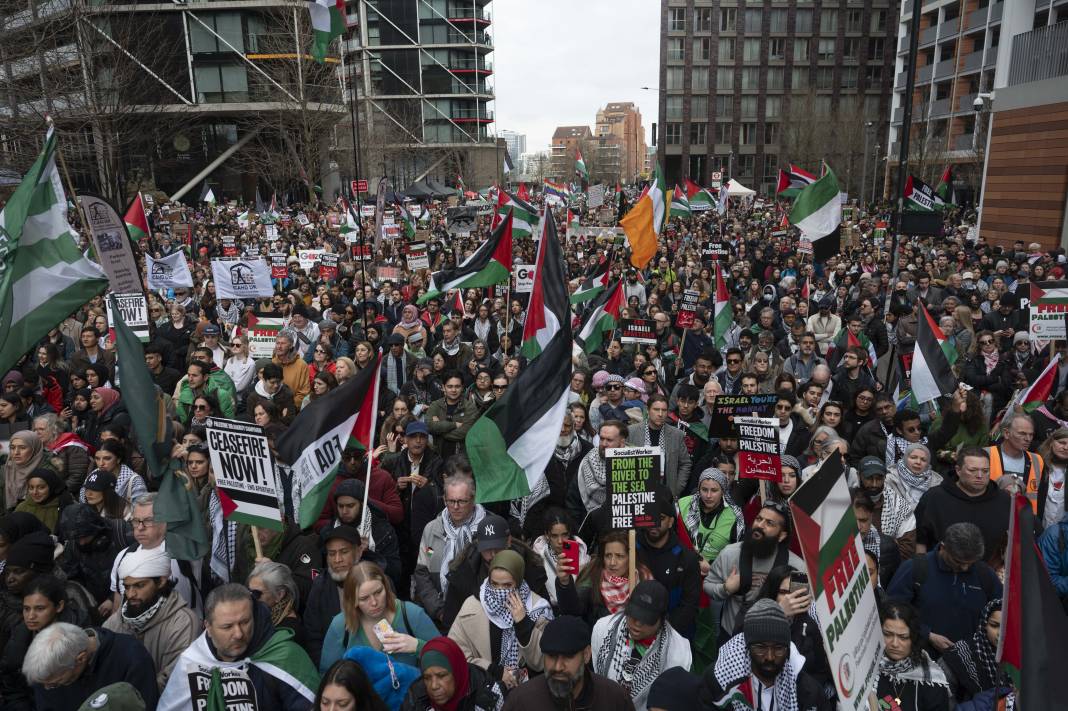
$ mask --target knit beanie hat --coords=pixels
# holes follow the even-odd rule
[[[29,569],[38,572],[46,572],[53,569],[55,544],[51,535],[43,531],[36,531],[21,538],[10,547],[6,559],[6,565]]]
[[[510,573],[517,588],[524,581],[525,575],[525,564],[521,555],[515,551],[507,549],[499,552],[494,556],[490,563],[489,570],[502,569]]]
[[[695,700],[699,698],[703,682],[701,677],[688,671],[681,667],[673,667],[664,671],[651,685],[648,696],[647,704],[648,708],[664,709],[664,711],[688,711],[695,707]]]
[[[747,645],[763,642],[772,642],[789,645],[791,641],[790,625],[783,610],[776,601],[766,598],[756,601],[746,614],[743,625],[744,639]]]

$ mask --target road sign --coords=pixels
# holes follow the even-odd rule
[[[720,171],[713,171],[711,174],[711,179],[714,181],[721,181],[722,179],[722,172]]]

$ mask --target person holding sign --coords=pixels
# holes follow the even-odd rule
[[[663,453],[662,480],[670,490],[673,498],[677,498],[685,489],[690,477],[691,461],[683,432],[675,427],[666,427],[669,410],[668,398],[662,395],[651,395],[648,401],[648,420],[643,424],[630,425],[628,435],[628,445],[637,446],[660,447]]]
[[[595,623],[598,619],[621,612],[631,594],[632,586],[629,574],[630,539],[626,531],[610,531],[600,538],[599,552],[579,573],[568,559],[561,557],[557,560],[555,586],[560,614],[580,616],[588,622]],[[636,581],[653,579],[653,574],[645,565],[638,562],[636,572]]]
[[[656,496],[656,503],[652,508],[658,510],[656,527],[642,529],[638,542],[639,557],[652,572],[655,579],[662,583],[669,592],[672,602],[669,606],[668,617],[672,627],[687,638],[693,638],[700,597],[701,578],[700,559],[693,550],[681,544],[675,531],[676,515],[675,502],[667,488],[660,484]]]
[[[298,587],[300,600],[306,600],[312,584],[312,571],[322,569],[322,560],[317,537],[314,533],[304,533],[293,523],[286,523],[283,531],[262,527],[251,527],[244,524],[238,524],[236,538],[236,560],[233,569],[232,580],[246,580],[255,566],[261,562],[272,560],[288,566],[292,572]],[[253,534],[258,538],[258,548],[252,539]],[[257,554],[257,548],[262,551],[262,555]]]

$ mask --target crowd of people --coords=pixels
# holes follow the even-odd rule
[[[559,226],[571,291],[612,254],[611,278],[624,280],[625,317],[652,321],[656,344],[623,344],[613,331],[593,353],[575,353],[568,408],[542,485],[520,500],[481,504],[465,449],[465,434],[529,364],[520,351],[527,298],[502,285],[421,301],[430,274],[408,269],[403,237],[383,240],[365,260],[354,257],[336,206],[293,206],[272,223],[238,223],[239,207],[156,205],[141,250],[158,258],[185,251],[194,285],[148,293],[149,335],[143,358],[174,422],[176,474],[198,502],[212,553],[192,562],[168,556],[167,525],[154,516],[160,489],[134,433],[102,295],[56,326],[3,377],[0,412],[5,513],[0,520],[0,707],[11,710],[180,709],[483,711],[506,709],[703,709],[828,710],[837,707],[835,685],[787,500],[830,457],[841,456],[878,603],[884,646],[875,693],[885,711],[991,711],[1016,693],[996,661],[1011,491],[1023,491],[1035,509],[1045,563],[1058,592],[1068,601],[1064,483],[1068,457],[1068,363],[1060,363],[1049,402],[1029,414],[1013,405],[1013,394],[1036,378],[1063,343],[1035,344],[1027,334],[1028,283],[1064,276],[1066,256],[1031,245],[993,246],[969,237],[967,213],[950,211],[940,236],[902,239],[895,278],[889,244],[875,234],[885,211],[857,209],[838,255],[821,264],[799,251],[798,234],[779,229],[782,205],[752,201],[669,221],[654,259],[641,270],[625,261],[622,237],[605,230],[570,229],[568,210],[533,199]],[[372,448],[346,448],[328,503],[313,526],[302,530],[287,499],[282,532],[233,522],[217,492],[205,428],[209,416],[245,420],[261,426],[272,446],[308,405],[369,367],[380,367],[378,428]],[[709,434],[711,404],[721,395],[775,395],[783,480],[765,485],[739,475],[739,440]],[[664,453],[653,526],[632,536],[605,523],[607,448],[657,445]],[[887,371],[907,372],[922,304],[937,319],[953,352],[960,389],[936,402],[896,400],[908,381],[888,382]],[[245,303],[216,296],[209,260],[222,256],[226,234],[244,255],[285,252],[289,265],[273,296]],[[449,234],[443,206],[425,206],[431,271],[461,263],[490,232],[488,214],[469,235]],[[713,241],[731,252],[719,263],[734,320],[724,332],[714,325],[717,268],[710,257]],[[300,265],[298,251],[321,248],[341,255],[336,279]],[[693,327],[676,326],[686,289],[700,293]],[[266,352],[251,325],[271,317],[283,323]],[[583,211],[582,226],[614,225],[615,211]],[[516,264],[534,264],[534,241],[515,241]]]

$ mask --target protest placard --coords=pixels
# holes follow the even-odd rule
[[[661,478],[661,447],[608,448],[605,453],[612,529],[652,528],[660,524],[656,505],[656,488]]]
[[[279,235],[277,225],[273,224],[265,224],[264,229],[265,237],[269,240],[273,241],[278,239]]]
[[[736,416],[733,423],[739,432],[738,474],[740,478],[762,479],[777,482],[782,480],[780,453],[780,445],[778,433],[778,420],[774,418],[752,417],[742,417]]]
[[[273,279],[285,279],[288,275],[287,255],[284,253],[270,253],[271,267],[271,275]]]
[[[1068,281],[1050,281],[1046,282],[1031,283],[1029,291],[1025,296],[1029,296],[1030,340],[1063,340],[1067,338],[1065,316],[1068,312]]]
[[[135,293],[115,294],[115,298],[118,308],[121,312],[124,322],[137,336],[142,343],[147,343],[150,337],[147,304],[145,297],[141,292]],[[110,339],[113,344],[115,335],[114,328],[114,312],[109,307],[107,311]]]
[[[515,266],[514,271],[515,286],[514,293],[531,293],[533,289],[535,277],[536,266],[531,264],[521,264]]]
[[[284,325],[284,319],[277,317],[258,317],[250,315],[248,321],[248,325],[243,334],[248,342],[251,358],[272,358],[275,342],[275,338]]]
[[[266,437],[261,427],[247,422],[208,417],[207,434],[210,457],[221,507],[226,518],[251,525],[275,529],[281,531],[283,527],[278,483]]]
[[[325,251],[320,257],[319,273],[321,278],[330,281],[336,280],[338,275],[338,254]]]
[[[223,256],[230,257],[234,257],[238,256],[238,250],[236,244],[236,237],[232,235],[222,235]]]
[[[310,271],[313,267],[325,250],[319,249],[300,249],[297,254],[299,266],[305,271]]]
[[[605,191],[605,184],[597,184],[590,187],[587,193],[587,207],[592,210],[604,205]]]
[[[698,302],[700,297],[700,291],[689,289],[684,291],[682,300],[676,320],[676,326],[685,329],[692,328],[694,324]]]
[[[211,265],[217,298],[224,299],[252,300],[257,297],[273,295],[274,290],[271,280],[271,269],[264,258],[238,260],[212,260]]]
[[[373,203],[368,205],[362,205],[360,208],[360,213],[361,217],[375,217],[376,207]]]
[[[373,246],[368,244],[353,244],[351,247],[353,258],[360,261],[370,261],[373,256]]]
[[[706,242],[702,250],[703,259],[716,261],[729,259],[730,253],[729,245],[721,241]]]
[[[475,228],[477,224],[477,220],[478,208],[474,206],[463,206],[459,207],[449,207],[446,214],[446,229],[451,234],[465,235],[471,233]]]
[[[410,241],[405,250],[408,269],[414,271],[421,269],[429,269],[430,265],[426,242],[425,238]]]
[[[741,416],[770,417],[773,413],[776,400],[776,394],[761,394],[752,396],[740,395],[717,395],[713,404],[706,403],[706,408],[709,412],[710,418],[708,428],[710,437],[718,437],[739,438],[740,434],[734,422],[735,418]]]
[[[378,266],[376,272],[376,277],[379,282],[388,281],[396,282],[402,277],[402,271],[400,267],[392,266]]]
[[[618,333],[621,344],[648,344],[655,345],[657,342],[655,331],[655,325],[653,321],[649,319],[621,319]]]

